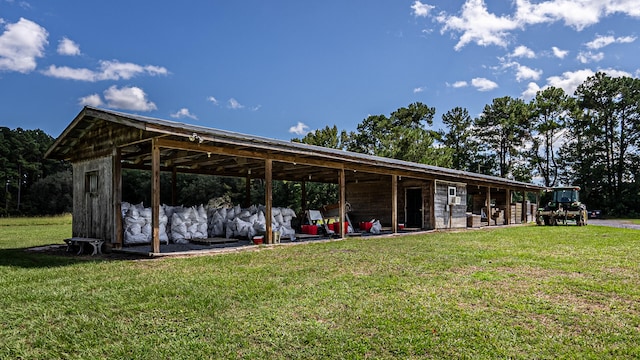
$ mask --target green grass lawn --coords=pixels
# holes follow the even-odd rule
[[[353,238],[346,241],[266,248],[262,251],[198,257],[144,260],[112,259],[28,253],[20,248],[57,242],[70,235],[69,223],[28,226],[0,226],[0,358],[172,358],[279,358],[284,359],[337,358],[416,358],[639,358],[640,350],[640,231],[593,226],[581,227],[519,227],[387,238]]]

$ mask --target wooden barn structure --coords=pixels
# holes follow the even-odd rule
[[[464,228],[478,222],[482,212],[486,218],[484,225],[518,223],[530,220],[525,193],[530,192],[539,193],[541,186],[490,176],[303,144],[266,138],[90,107],[85,107],[59,136],[46,154],[48,158],[70,161],[73,168],[73,237],[102,238],[107,246],[118,248],[123,245],[122,202],[122,168],[146,169],[151,172],[152,231],[151,254],[160,253],[159,229],[160,172],[172,173],[175,193],[176,173],[192,173],[246,178],[249,185],[251,179],[261,179],[265,182],[266,238],[271,237],[272,180],[298,181],[302,183],[304,208],[305,183],[309,181],[339,184],[339,218],[345,220],[345,203],[349,201],[354,211],[349,215],[360,220],[377,219],[396,233],[400,223],[409,228],[426,229]],[[512,195],[521,192],[523,201],[512,205]]]

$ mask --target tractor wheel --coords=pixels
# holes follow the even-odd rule
[[[550,224],[550,221],[549,216],[543,216],[544,225],[547,226],[551,225]]]

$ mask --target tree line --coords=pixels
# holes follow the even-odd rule
[[[535,182],[550,187],[561,185],[580,185],[582,199],[590,209],[601,209],[612,215],[636,216],[640,211],[640,188],[637,180],[640,175],[640,79],[625,77],[612,77],[598,72],[581,84],[573,94],[566,94],[562,89],[552,87],[540,90],[530,102],[508,96],[497,98],[485,106],[481,114],[473,119],[466,108],[456,107],[442,115],[443,129],[437,130],[433,126],[436,109],[419,102],[398,109],[388,115],[371,115],[358,124],[355,131],[339,130],[336,124],[314,131],[292,141],[496,176],[527,182]],[[11,129],[0,127],[0,178],[5,180],[4,203],[0,205],[0,216],[57,214],[72,211],[72,178],[70,165],[64,162],[43,159],[43,155],[55,140],[40,130]],[[226,195],[239,204],[245,203],[245,179],[227,178],[183,174],[178,176],[178,202],[187,205],[206,203],[208,199]],[[123,171],[123,201],[150,203],[149,172]],[[274,184],[274,204],[299,209],[300,183],[281,181]],[[337,200],[330,184],[306,184],[307,198],[312,208]],[[261,181],[253,181],[252,203],[261,203],[265,192]],[[161,191],[168,192],[171,188],[169,176],[162,176]]]
[[[363,120],[354,132],[339,131],[337,126],[329,126],[293,140],[306,143],[462,170],[527,182],[536,182],[548,187],[563,185],[580,186],[582,201],[591,209],[601,209],[612,215],[635,216],[640,214],[640,188],[637,181],[640,175],[640,79],[625,77],[611,77],[603,73],[598,73],[583,82],[572,95],[560,88],[550,87],[542,90],[529,102],[508,96],[497,98],[485,106],[481,114],[473,119],[466,108],[456,107],[442,115],[443,130],[433,130],[434,108],[418,102],[394,111],[389,115],[372,115]]]

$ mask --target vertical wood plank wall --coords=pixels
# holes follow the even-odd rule
[[[402,178],[397,177],[396,180],[397,189],[395,202],[397,206],[394,213],[392,208],[394,192],[392,191],[393,181],[390,175],[387,180],[353,183],[348,183],[346,187],[346,199],[351,205],[352,211],[349,215],[354,225],[360,222],[375,219],[379,219],[383,226],[393,226],[394,223],[393,218],[395,213],[396,219],[395,224],[406,222],[405,215],[406,199],[405,194],[406,188],[418,188],[422,189],[423,202],[423,229],[433,229],[433,224],[431,208],[432,201],[431,199],[432,187],[433,181]]]
[[[115,229],[113,193],[113,156],[106,157],[73,163],[73,211],[72,236],[77,237],[95,237],[103,239],[110,243],[114,241],[113,237]],[[94,171],[97,175],[97,198],[92,208],[88,208],[86,193],[86,175]],[[88,221],[87,213],[92,213],[91,219]]]
[[[466,209],[466,199],[467,189],[465,184],[453,183],[441,181],[436,181],[435,190],[435,201],[434,208],[436,220],[436,229],[457,228],[467,228]],[[456,193],[461,199],[461,205],[448,205],[448,188],[451,186],[456,187]]]

